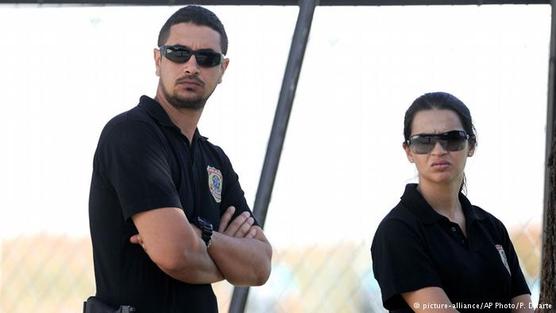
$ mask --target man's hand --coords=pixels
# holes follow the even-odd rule
[[[258,286],[263,284],[267,281],[270,274],[272,253],[272,247],[266,238],[262,229],[258,226],[254,225],[255,220],[248,211],[242,213],[234,218],[235,207],[229,206],[222,216],[219,224],[218,231],[213,232],[211,248],[207,250],[223,275],[231,284],[241,286]]]
[[[242,213],[232,220],[233,215],[235,211],[235,206],[230,206],[225,212],[222,216],[219,227],[218,232],[225,234],[232,237],[241,238],[248,238],[253,239],[257,234],[257,228],[253,226],[254,222],[254,218],[247,211]]]

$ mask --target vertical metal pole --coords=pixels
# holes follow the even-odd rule
[[[549,165],[548,161],[551,153],[555,126],[554,124],[555,120],[555,111],[554,111],[556,84],[555,86],[556,54],[556,0],[551,0],[551,8],[552,12],[551,23],[551,30],[549,64],[547,111],[546,134],[545,159],[545,165]],[[545,171],[545,184],[544,203],[546,204],[551,189],[549,185],[549,176],[547,171]]]
[[[303,60],[311,27],[315,8],[318,4],[318,0],[299,0],[299,11],[285,72],[283,79],[279,98],[268,144],[262,171],[255,200],[253,212],[261,226],[264,226],[276,175],[286,134],[289,119],[294,99]],[[229,313],[243,313],[246,305],[249,289],[248,287],[235,287],[229,309]]]
[[[544,202],[543,225],[543,238],[541,264],[541,289],[539,303],[549,303],[556,306],[556,290],[554,290],[556,283],[556,260],[553,259],[556,252],[556,225],[554,225],[556,217],[554,198],[555,189],[554,182],[551,177],[556,168],[553,168],[554,160],[551,160],[551,155],[553,151],[555,124],[556,119],[554,107],[556,100],[556,83],[555,79],[556,71],[556,0],[551,0],[551,29],[549,67],[548,90],[547,112],[546,135],[545,160]],[[552,155],[553,159],[556,155]],[[540,311],[545,313],[545,310]]]

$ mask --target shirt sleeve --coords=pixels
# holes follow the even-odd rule
[[[245,198],[244,191],[243,191],[239,182],[239,178],[237,174],[234,170],[230,160],[221,149],[219,149],[225,163],[225,167],[224,182],[222,200],[220,207],[221,214],[223,214],[229,206],[234,206],[236,209],[232,219],[236,217],[242,213],[248,211],[255,221],[254,220],[254,225],[260,226],[260,225],[254,216]]]
[[[152,126],[144,122],[126,120],[113,125],[108,125],[103,134],[102,145],[97,153],[98,166],[107,180],[115,190],[123,212],[123,217],[127,220],[137,213],[148,210],[164,207],[181,207],[179,196],[172,178],[171,172],[167,157],[168,154],[163,143],[163,139]]]
[[[502,236],[502,242],[504,250],[507,251],[507,257],[508,265],[510,269],[511,273],[511,298],[521,295],[526,294],[531,294],[527,284],[520,266],[518,257],[510,238],[507,230],[501,221],[497,220],[497,224],[499,231]]]
[[[418,232],[405,222],[395,219],[384,219],[375,233],[371,249],[373,264],[373,272],[380,286],[383,304],[386,309],[391,310],[403,309],[408,307],[401,294],[407,292],[418,290],[427,287],[441,287],[441,282],[438,274],[428,253],[423,239]]]

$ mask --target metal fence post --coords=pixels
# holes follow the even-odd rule
[[[556,168],[554,145],[554,133],[556,129],[555,124],[556,119],[554,107],[556,92],[556,80],[555,82],[556,69],[556,0],[551,0],[551,29],[548,88],[547,111],[545,161],[544,200],[543,227],[541,275],[541,290],[539,300],[539,304],[549,304],[556,306],[556,211],[556,192],[555,188]],[[541,312],[545,312],[552,311],[541,308]]]

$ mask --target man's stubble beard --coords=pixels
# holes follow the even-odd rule
[[[196,99],[184,99],[176,95],[170,94],[167,89],[165,85],[161,82],[160,83],[164,96],[167,100],[174,108],[179,109],[201,110],[203,109],[209,96],[205,98],[201,97],[197,97]]]

